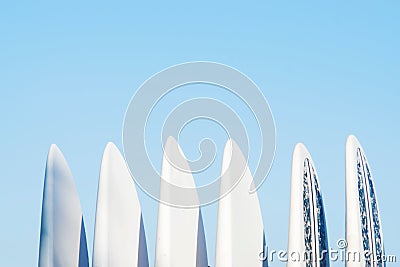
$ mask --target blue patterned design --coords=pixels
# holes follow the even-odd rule
[[[304,228],[304,232],[305,250],[306,255],[311,255],[313,249],[312,246],[311,220],[310,195],[309,184],[310,179],[310,175],[308,165],[308,161],[307,159],[304,163],[303,182],[303,210]],[[312,260],[309,256],[306,259],[306,267],[311,267],[312,265]]]
[[[383,267],[387,264],[383,261],[384,251],[381,230],[381,225],[379,216],[379,212],[377,203],[373,181],[369,166],[365,156],[359,148],[357,151],[357,162],[358,184],[363,183],[363,191],[362,189],[363,199],[359,198],[360,200],[360,211],[362,211],[362,204],[365,213],[361,212],[361,218],[363,227],[362,234],[364,230],[363,216],[368,217],[371,223],[371,226],[366,225],[367,229],[367,233],[364,237],[363,233],[363,243],[369,244],[368,248],[364,247],[364,251],[369,251],[373,253],[373,258],[376,263],[376,267]],[[368,259],[366,265],[367,267],[371,266],[371,259]],[[369,210],[365,209],[366,205],[370,206]],[[371,233],[371,238],[367,238],[369,233]],[[360,184],[359,187],[359,194],[361,194],[360,189]]]
[[[318,254],[319,266],[322,267],[330,267],[328,252],[328,241],[325,216],[323,205],[322,195],[320,191],[317,175],[314,168],[308,159],[305,159],[304,163],[303,180],[303,205],[304,227],[305,253],[314,257]],[[306,267],[316,266],[316,259],[311,257],[306,257]],[[311,214],[316,214],[315,218],[311,221]],[[313,204],[313,199],[315,198],[316,205]],[[311,232],[314,227],[314,234]]]
[[[360,213],[361,227],[361,231],[363,242],[363,246],[364,252],[370,251],[369,236],[369,232],[370,230],[368,226],[367,220],[366,197],[365,189],[364,176],[363,164],[361,158],[361,153],[359,149],[357,151],[357,165],[358,187],[359,199]],[[366,267],[370,267],[371,265],[371,259],[367,257],[365,264]]]
[[[326,223],[322,196],[319,185],[317,176],[313,166],[311,166],[312,170],[313,177],[315,190],[316,194],[317,216],[318,228],[318,237],[320,256],[320,266],[323,267],[328,267],[330,266],[328,254],[328,240]],[[322,252],[327,253],[323,255],[322,256]]]

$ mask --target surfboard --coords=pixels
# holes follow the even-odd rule
[[[292,165],[290,202],[288,246],[288,256],[287,267],[326,267],[330,265],[329,258],[328,243],[328,239],[323,201],[318,177],[314,163],[308,151],[304,145],[300,143],[295,146],[293,154]]]
[[[268,260],[264,258],[265,239],[263,222],[257,192],[250,193],[251,185],[253,182],[253,178],[247,165],[247,162],[235,141],[229,140],[225,146],[223,158],[220,182],[220,191],[222,195],[218,203],[218,210],[217,233],[215,267],[222,267],[242,266],[253,267],[268,266]],[[228,192],[225,196],[225,192]]]
[[[160,190],[160,195],[161,201],[159,202],[158,219],[156,241],[155,266],[158,267],[208,267],[207,255],[205,238],[202,217],[197,194],[193,177],[191,173],[183,170],[189,170],[189,165],[178,144],[173,137],[169,137],[164,147],[164,152],[162,166]],[[181,207],[170,205],[174,198],[180,197],[173,193],[169,185],[185,188],[193,188],[190,193],[183,196],[184,200],[189,201],[192,207]]]
[[[108,143],[105,149],[102,160],[100,174],[98,189],[96,213],[92,265],[95,267],[120,266],[130,266],[145,267],[149,266],[148,260],[146,239],[141,209],[135,185],[123,157],[116,146],[112,143]]]
[[[346,252],[349,256],[346,263],[347,267],[372,266],[377,267],[386,266],[385,262],[383,259],[384,254],[383,237],[377,197],[371,170],[363,149],[355,136],[351,135],[347,138],[346,147],[346,232],[347,248]]]
[[[52,267],[56,266],[65,267],[75,267],[73,266],[85,267],[89,266],[85,229],[83,218],[78,195],[75,186],[73,177],[65,159],[58,147],[53,144],[50,148],[47,159],[43,193],[42,210],[38,267]]]

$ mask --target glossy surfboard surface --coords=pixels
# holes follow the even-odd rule
[[[233,140],[229,140],[226,145],[224,151],[220,184],[220,192],[230,192],[218,200],[218,210],[216,252],[215,267],[233,267],[237,266],[260,267],[267,266],[268,260],[262,260],[265,243],[264,229],[261,211],[257,193],[258,192],[250,193],[250,189],[253,182],[253,178],[247,165],[247,162],[238,146]]]
[[[134,182],[130,174],[124,159],[116,146],[112,143],[108,143],[105,149],[102,160],[98,190],[95,227],[93,251],[93,267],[112,267],[116,266],[149,267],[146,240],[141,209],[137,193]]]
[[[156,243],[155,267],[208,267],[207,255],[205,237],[202,219],[201,211],[198,205],[199,203],[197,194],[195,190],[191,191],[191,195],[183,196],[191,203],[193,207],[180,207],[169,205],[168,200],[177,196],[172,193],[166,183],[185,188],[195,188],[195,183],[191,173],[177,168],[177,166],[182,166],[185,170],[189,170],[189,166],[187,161],[175,139],[169,136],[164,147],[164,153],[162,167],[162,178],[160,188],[160,197],[163,201],[159,203]]]
[[[72,175],[64,157],[56,145],[52,145],[49,152],[47,160],[44,185],[43,194],[42,211],[39,252],[39,267],[85,267],[89,266],[85,229],[79,199]]]

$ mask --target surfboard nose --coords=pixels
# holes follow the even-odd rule
[[[330,263],[328,255],[328,239],[325,212],[319,180],[316,168],[310,154],[303,143],[296,144],[293,152],[290,197],[289,229],[288,250],[288,255],[287,267],[308,266],[325,267],[329,267]]]
[[[244,156],[239,147],[234,140],[230,139],[226,143],[224,151],[220,183],[220,197],[218,204],[217,238],[216,245],[216,267],[245,266],[267,266],[268,262],[260,259],[260,253],[264,252],[265,241],[263,221],[257,193],[250,190],[253,179]]]
[[[89,265],[85,229],[78,194],[76,190],[73,177],[66,161],[59,148],[55,145],[51,145],[49,151],[46,165],[45,178],[43,191],[42,212],[39,251],[39,267],[66,266],[74,266],[85,267]]]
[[[135,185],[124,159],[116,146],[111,142],[106,145],[102,159],[98,189],[94,240],[93,251],[93,266],[97,267],[118,266],[129,266],[148,267],[148,262],[147,247],[146,238],[141,208]]]
[[[189,165],[179,145],[173,137],[169,137],[164,147],[164,153],[163,157],[160,190],[160,197],[157,228],[155,264],[156,267],[171,267],[176,266],[195,267],[208,267],[206,245],[203,222],[194,180],[190,170]],[[175,204],[181,203],[178,201],[185,201],[184,206],[180,207]],[[175,190],[179,186],[178,195]]]
[[[346,238],[348,251],[352,251],[364,255],[370,255],[367,257],[361,257],[360,261],[350,258],[346,259],[346,266],[351,267],[357,267],[361,265],[370,266],[385,266],[384,257],[385,254],[383,242],[382,224],[378,206],[378,201],[374,182],[370,166],[364,151],[361,145],[356,137],[352,135],[348,137],[346,145]]]

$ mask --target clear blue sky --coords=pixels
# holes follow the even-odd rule
[[[273,249],[286,249],[287,241],[291,155],[296,142],[304,142],[315,161],[325,201],[330,246],[334,247],[337,239],[344,237],[345,140],[348,134],[355,133],[364,147],[374,175],[381,212],[386,251],[400,257],[399,207],[395,197],[399,195],[400,106],[400,1],[303,1],[299,3],[276,1],[262,4],[206,1],[179,3],[168,1],[162,4],[148,3],[84,1],[48,2],[11,1],[0,4],[0,89],[1,143],[0,156],[1,176],[0,209],[2,214],[0,222],[0,266],[33,266],[37,264],[43,179],[47,151],[52,143],[56,143],[64,153],[74,176],[81,201],[91,254],[98,176],[102,153],[107,141],[113,141],[122,150],[122,124],[125,110],[136,89],[151,75],[171,65],[194,60],[214,61],[230,65],[245,73],[259,85],[269,102],[276,121],[277,133],[276,157],[270,175],[259,191],[260,199],[269,246]],[[153,263],[157,204],[140,191],[151,262]],[[214,263],[216,204],[203,209],[210,263]],[[194,148],[183,141],[183,149],[189,156]],[[285,266],[282,262],[271,266]],[[344,266],[341,262],[332,266]]]

